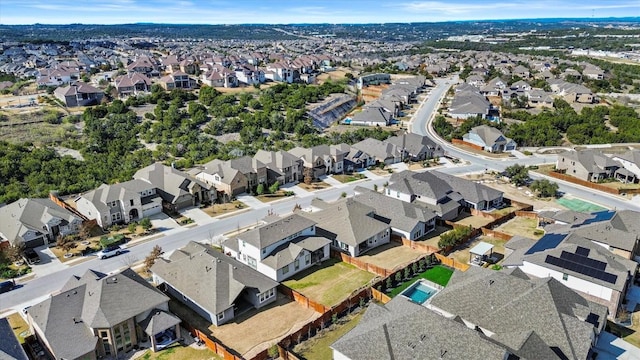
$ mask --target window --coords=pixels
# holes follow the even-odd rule
[[[283,275],[288,273],[289,271],[289,265],[285,265],[282,269],[282,273]]]
[[[125,347],[130,347],[132,344],[130,331],[128,322],[123,325],[123,333],[124,337]]]
[[[295,270],[299,270],[299,259],[295,259],[294,264],[294,268]]]
[[[219,321],[224,319],[224,312],[221,312],[217,314],[217,320]]]
[[[566,280],[564,281],[568,280],[568,274],[564,273],[563,274],[563,280]]]
[[[130,205],[133,206],[134,204],[134,200],[132,199],[130,199]]]
[[[257,269],[257,264],[256,259],[252,258],[251,256],[247,256],[247,264],[254,269]]]
[[[306,254],[305,257],[305,263],[307,266],[310,262],[310,258],[311,258],[310,254]]]
[[[269,299],[275,295],[275,289],[273,288],[261,294],[259,294],[259,299],[261,303]]]
[[[100,331],[100,337],[103,338],[108,338],[108,332],[106,331]]]

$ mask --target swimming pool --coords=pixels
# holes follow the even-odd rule
[[[432,296],[437,292],[437,290],[427,285],[422,282],[418,281],[400,294],[408,298],[412,301],[418,304],[423,304]]]

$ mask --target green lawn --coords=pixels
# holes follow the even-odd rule
[[[355,181],[360,180],[366,178],[366,176],[362,174],[358,173],[353,173],[355,174],[343,174],[333,175],[333,178],[343,183],[346,183]]]
[[[328,328],[323,332],[297,346],[294,351],[307,359],[320,360],[332,360],[332,350],[328,347],[356,326],[362,318],[362,314],[364,314],[364,309],[357,314],[353,316],[349,316],[349,319],[343,324],[342,320]]]
[[[207,348],[199,349],[191,347],[186,347],[177,343],[158,352],[154,353],[150,350],[144,353],[139,359],[146,360],[222,360],[222,358]]]
[[[453,270],[450,269],[441,265],[438,265],[434,267],[423,272],[404,282],[398,287],[394,288],[388,295],[393,298],[404,290],[420,278],[432,281],[433,282],[442,286],[446,286],[449,280],[453,273]]]
[[[14,313],[6,317],[14,333],[21,344],[25,342],[24,338],[30,335],[29,326],[23,318],[18,313]]]
[[[369,282],[375,275],[366,271],[361,270],[354,266],[335,259],[326,260],[320,267],[313,267],[295,275],[283,283],[288,287],[299,292],[317,302],[329,307],[337,304],[348,297],[351,293]]]

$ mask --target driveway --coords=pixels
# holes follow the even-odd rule
[[[301,197],[306,197],[311,195],[312,193],[304,189],[297,185],[291,184],[288,184],[281,186],[281,189],[294,192],[296,196]]]
[[[176,222],[176,221],[167,215],[161,212],[161,213],[156,214],[149,217],[154,229],[161,232],[169,230],[181,228]]]
[[[180,214],[187,217],[191,218],[195,223],[199,225],[203,225],[211,222],[215,220],[206,213],[197,207],[190,207],[180,210]]]
[[[603,331],[600,336],[596,345],[595,350],[598,353],[597,360],[612,360],[616,359],[621,360],[640,360],[640,348],[639,348],[608,332]]]
[[[330,185],[337,188],[342,188],[347,187],[349,186],[335,179],[331,176],[324,176],[320,178],[320,179]]]
[[[40,258],[40,263],[31,266],[33,275],[34,274],[37,276],[41,276],[56,272],[66,268],[67,266],[58,260],[52,252],[47,246],[42,246],[34,249],[38,254]]]
[[[251,196],[246,194],[242,194],[236,196],[237,199],[248,206],[253,209],[260,209],[269,207],[269,205],[265,203],[262,202],[253,196]]]

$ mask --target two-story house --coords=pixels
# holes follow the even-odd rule
[[[167,259],[162,258],[158,259],[151,269],[155,283],[164,288],[168,293],[214,325],[219,326],[230,321],[244,312],[253,308],[259,309],[277,300],[277,282],[213,248],[191,241],[186,245],[172,253]]]
[[[254,156],[255,159],[263,164],[267,167],[267,182],[271,184],[277,181],[282,185],[302,180],[303,160],[283,150],[275,151],[258,150],[258,151]]]
[[[557,158],[556,169],[563,172],[568,175],[573,176],[579,179],[594,182],[613,177],[616,171],[621,167],[620,163],[605,155],[601,151],[589,149],[577,151],[573,150],[560,153]]]
[[[463,135],[463,140],[469,143],[477,145],[487,152],[496,153],[507,151],[515,150],[517,146],[513,140],[503,135],[501,131],[494,127],[486,125],[481,125],[473,128],[466,134]]]
[[[95,105],[99,104],[104,96],[104,92],[86,83],[80,82],[74,82],[67,86],[59,87],[54,90],[54,96],[61,101],[68,107],[85,106]]]
[[[321,262],[329,258],[329,245],[331,241],[317,234],[316,223],[305,217],[297,214],[293,214],[285,217],[274,219],[268,219],[267,223],[256,228],[242,233],[223,242],[224,252],[233,257],[242,263],[276,281],[280,282],[303,270]]]
[[[0,230],[0,243],[7,242],[11,245],[21,245],[31,248],[44,245],[56,240],[59,235],[66,235],[76,233],[82,224],[82,219],[71,212],[57,205],[51,200],[47,198],[41,198],[31,199],[23,198],[0,208]]]
[[[90,219],[95,219],[98,225],[104,228],[111,226],[112,224],[127,223],[162,212],[162,200],[156,190],[155,186],[143,180],[132,180],[127,182],[110,185],[103,184],[99,187],[80,196],[74,200],[78,212]]]
[[[91,360],[107,357],[119,358],[149,340],[153,352],[180,340],[180,320],[168,311],[169,298],[150,284],[131,269],[126,270],[109,275],[89,269],[82,277],[72,277],[60,291],[28,309],[27,318],[31,330],[55,359],[87,359]]]
[[[288,150],[290,154],[303,160],[303,164],[304,168],[311,172],[313,178],[316,179],[321,176],[333,173],[343,173],[343,154],[335,148],[331,148],[327,145],[319,145],[311,148],[306,148],[298,147]]]
[[[118,77],[114,80],[115,86],[117,90],[120,97],[125,97],[133,95],[137,95],[141,93],[146,93],[150,91],[152,86],[151,80],[147,76],[142,73],[133,72]]]
[[[428,137],[406,132],[403,134],[388,138],[385,142],[392,144],[401,149],[402,149],[406,157],[412,161],[420,161],[444,156],[444,149]]]
[[[239,171],[231,167],[228,162],[216,159],[205,164],[198,168],[193,169],[189,173],[197,179],[202,181],[207,184],[215,187],[217,194],[215,198],[222,202],[228,202],[239,194],[247,192],[248,188],[248,180],[246,176]]]
[[[161,78],[159,83],[165,90],[182,89],[191,89],[192,87],[191,81],[188,74],[184,72],[180,71],[175,71],[168,75]]]
[[[140,179],[149,183],[155,187],[156,191],[163,201],[163,206],[170,211],[177,211],[187,207],[197,205],[203,201],[208,202],[212,200],[212,186],[205,183],[184,172],[178,170],[172,167],[166,166],[161,163],[155,163],[137,171],[134,175],[134,179]]]
[[[321,211],[301,212],[301,215],[316,223],[317,234],[330,240],[333,247],[354,257],[359,256],[374,248],[390,242],[391,229],[388,223],[378,216],[374,208],[351,199],[343,199],[333,203],[327,203],[318,199],[314,199],[312,205],[317,208],[321,208]]]

